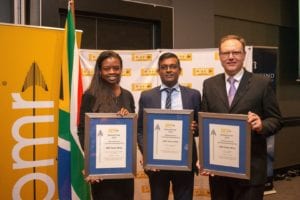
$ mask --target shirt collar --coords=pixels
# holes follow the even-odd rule
[[[240,82],[244,73],[244,68],[242,68],[238,73],[233,76],[234,79],[238,82]],[[225,73],[225,81],[227,81],[230,76],[229,75]]]
[[[179,83],[177,83],[171,88],[175,88],[176,91],[180,91]],[[169,88],[164,84],[162,83],[160,87],[160,91],[164,90],[165,88]]]

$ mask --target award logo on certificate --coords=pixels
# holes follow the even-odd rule
[[[144,143],[143,148],[144,168],[147,169],[151,168],[169,170],[178,170],[187,171],[191,170],[192,153],[193,139],[193,135],[191,132],[190,127],[193,117],[193,110],[173,110],[151,109],[144,109],[144,120],[143,124],[144,130]]]
[[[200,164],[203,169],[217,175],[226,176],[244,179],[250,179],[250,158],[251,134],[250,127],[247,121],[247,115],[233,114],[207,113],[203,112],[199,112],[199,154]]]
[[[114,113],[86,113],[85,120],[85,175],[108,179],[123,178],[133,178],[136,172],[136,148],[137,118],[136,114],[129,114],[122,117]]]

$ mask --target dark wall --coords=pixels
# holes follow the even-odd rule
[[[11,0],[0,0],[0,22],[11,23],[13,23],[14,22],[13,17],[13,1]]]
[[[98,48],[107,49],[128,49],[142,49],[165,48],[173,48],[173,39],[172,35],[173,27],[173,9],[165,7],[145,4],[139,4],[131,2],[116,0],[76,0],[75,4],[77,27],[79,29],[83,29],[88,36],[83,35],[83,48],[100,49]],[[63,27],[63,23],[67,10],[66,0],[59,0],[57,1],[47,1],[43,2],[42,23],[45,26]],[[155,40],[146,41],[152,34]],[[114,47],[114,43],[120,45]],[[150,45],[143,45],[143,42]]]
[[[214,1],[184,0],[174,0],[172,4],[174,8],[174,48],[178,49],[183,48],[209,48],[214,47],[214,39],[215,35],[214,28]]]

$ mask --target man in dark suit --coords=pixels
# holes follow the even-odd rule
[[[162,85],[147,91],[142,92],[139,102],[138,125],[138,142],[140,151],[143,152],[143,114],[144,108],[174,109],[180,110],[181,109],[194,109],[194,120],[191,125],[191,129],[195,131],[194,136],[198,135],[196,129],[197,114],[200,110],[201,98],[199,91],[178,85],[178,80],[181,70],[180,62],[177,56],[172,53],[164,53],[159,57],[157,73],[159,73],[162,83]],[[195,142],[193,140],[193,157],[192,161],[193,171],[182,171],[160,170],[153,169],[145,171],[149,178],[151,193],[151,200],[167,200],[169,195],[170,181],[172,184],[172,188],[175,200],[192,200],[193,198],[194,172],[196,171],[195,164],[197,157]],[[166,89],[168,88],[173,89],[171,96],[171,101],[168,100]]]
[[[211,194],[212,200],[263,200],[264,186],[267,175],[267,156],[266,137],[274,134],[278,132],[282,125],[281,120],[281,115],[274,91],[271,85],[271,81],[261,75],[250,73],[242,66],[246,55],[245,48],[245,41],[242,37],[234,35],[227,35],[220,40],[219,47],[219,55],[221,63],[224,69],[225,73],[217,75],[204,81],[203,86],[203,92],[202,111],[207,112],[244,114],[248,115],[248,123],[250,123],[251,129],[251,175],[250,180],[245,180],[219,176],[209,176]]]

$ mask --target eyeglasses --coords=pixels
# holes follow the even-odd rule
[[[230,51],[226,52],[220,52],[220,57],[224,58],[228,58],[231,54],[232,56],[233,57],[238,57],[242,55],[244,53],[241,51]]]
[[[177,69],[180,67],[176,64],[173,64],[169,65],[162,65],[158,68],[162,70],[168,70],[168,69],[172,70]]]

